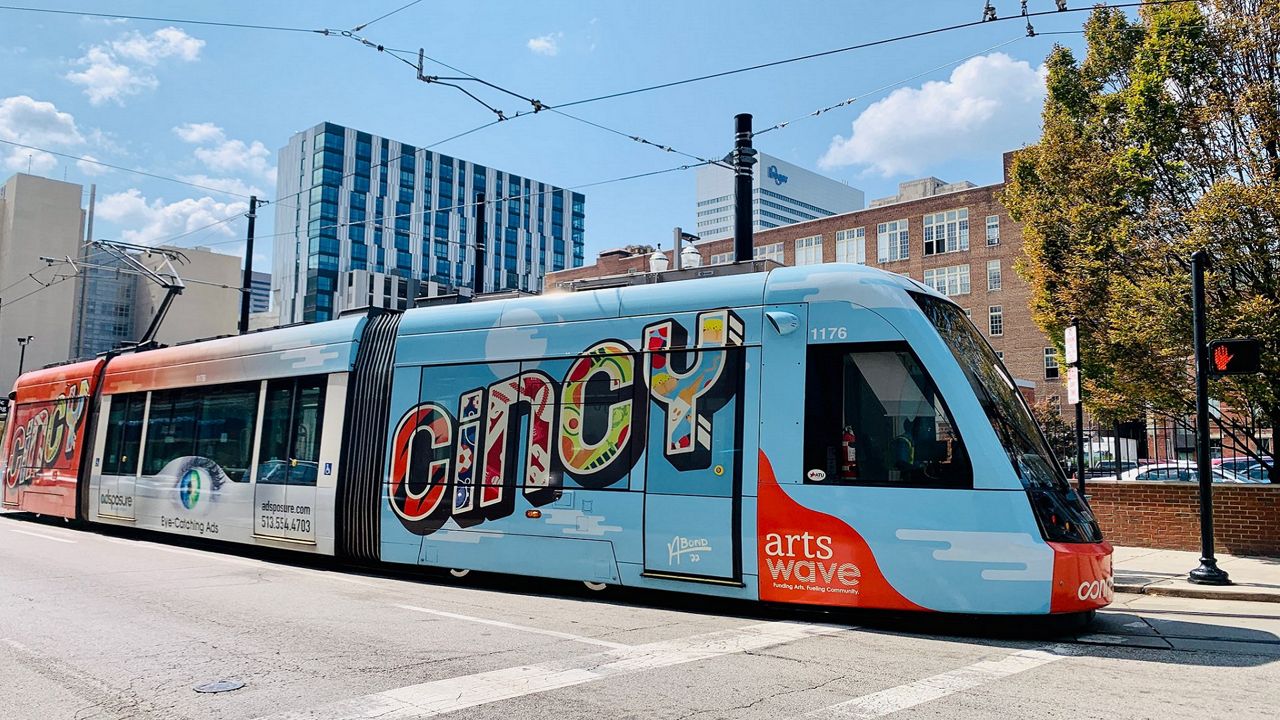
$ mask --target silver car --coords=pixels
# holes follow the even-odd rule
[[[1122,473],[1120,477],[1120,481],[1161,482],[1199,482],[1199,473],[1195,464],[1188,462],[1175,462],[1173,463],[1159,463],[1140,466]],[[1241,475],[1216,467],[1212,469],[1214,483],[1255,484],[1261,481],[1252,479],[1246,475]]]

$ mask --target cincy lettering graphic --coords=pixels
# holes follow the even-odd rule
[[[74,462],[78,455],[80,434],[85,416],[90,386],[87,378],[76,382],[68,383],[67,389],[52,401],[16,406],[13,420],[15,424],[5,472],[5,484],[11,488],[21,484],[29,484],[44,471],[75,473]]]
[[[653,398],[665,411],[664,455],[680,470],[706,469],[711,463],[711,417],[732,399],[740,371],[738,354],[717,350],[732,346],[742,346],[744,324],[732,311],[725,309],[698,314],[696,351],[672,351],[671,347],[685,347],[688,335],[681,325],[669,320],[647,326],[644,330],[645,347],[648,352],[648,378]]]
[[[672,319],[643,328],[644,357],[623,340],[607,339],[592,345],[571,363],[563,378],[558,380],[539,370],[525,370],[482,387],[462,391],[455,409],[436,401],[424,401],[406,412],[393,430],[389,502],[401,524],[416,535],[432,534],[451,519],[462,528],[512,514],[518,493],[536,508],[557,500],[566,475],[584,489],[610,488],[625,477],[643,454],[650,401],[664,414],[663,456],[680,470],[709,468],[713,415],[734,397],[742,370],[741,355],[728,349],[743,344],[743,323],[732,311],[724,309],[700,313],[695,319],[697,347],[685,347],[688,331]]]

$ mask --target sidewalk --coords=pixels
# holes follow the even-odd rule
[[[1196,585],[1187,581],[1188,572],[1199,565],[1199,553],[1136,547],[1115,546],[1113,558],[1115,592],[1180,597],[1280,603],[1280,558],[1245,557],[1217,554],[1218,567],[1227,572],[1234,584],[1227,586]]]

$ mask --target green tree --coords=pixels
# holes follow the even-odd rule
[[[1080,320],[1086,407],[1103,421],[1140,417],[1146,410],[1185,415],[1193,400],[1189,258],[1195,250],[1205,249],[1213,260],[1207,279],[1209,337],[1257,337],[1263,341],[1264,373],[1213,382],[1211,393],[1268,424],[1280,440],[1280,280],[1280,0],[1209,0],[1143,7],[1136,20],[1116,9],[1096,8],[1085,25],[1086,57],[1080,62],[1069,49],[1056,46],[1047,59],[1047,87],[1041,143],[1017,152],[1002,200],[1023,227],[1026,255],[1017,268],[1032,286],[1032,317],[1054,339],[1075,317]]]

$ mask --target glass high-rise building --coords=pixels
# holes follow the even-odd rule
[[[444,294],[472,285],[478,194],[485,193],[484,290],[541,291],[546,272],[583,265],[585,196],[551,185],[331,123],[324,123],[294,135],[279,156],[272,294],[282,324],[328,320],[346,309],[367,306],[407,308],[417,296]]]

